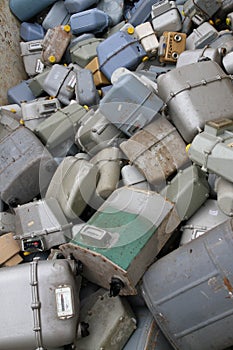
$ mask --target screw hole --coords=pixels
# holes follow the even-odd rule
[[[180,42],[182,39],[181,35],[176,34],[174,37],[174,39],[176,42]]]
[[[177,52],[173,52],[172,54],[172,58],[176,60],[178,59],[178,53]]]

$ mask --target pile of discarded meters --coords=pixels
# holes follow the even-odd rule
[[[20,20],[20,49],[28,79],[9,89],[7,93],[9,104],[0,108],[0,307],[1,311],[0,350],[62,350],[66,349],[89,350],[211,350],[220,350],[233,347],[233,265],[231,261],[233,247],[233,2],[226,0],[195,0],[179,1],[157,0],[140,1],[106,0],[47,0],[43,1],[9,0],[12,13]]]

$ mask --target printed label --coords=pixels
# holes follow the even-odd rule
[[[38,74],[43,72],[44,68],[44,64],[43,63],[39,58],[36,63],[36,69],[35,70],[37,74],[38,72]]]
[[[111,239],[111,235],[108,231],[88,225],[83,228],[82,229],[80,232],[82,239],[86,242],[84,243],[89,244],[100,247],[108,247]]]
[[[58,317],[62,319],[65,319],[73,317],[74,313],[73,307],[72,296],[72,291],[71,287],[67,286],[63,286],[63,287],[56,288],[55,292],[56,296],[57,312]]]
[[[42,47],[40,43],[33,43],[29,45],[29,51],[41,51],[42,49]]]

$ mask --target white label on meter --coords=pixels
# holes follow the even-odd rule
[[[37,43],[33,43],[29,44],[29,51],[41,51],[42,50],[42,46],[40,42],[39,44],[37,41]]]
[[[44,69],[44,65],[43,62],[39,59],[37,59],[36,64],[35,72],[39,74],[40,73],[42,73]]]
[[[61,286],[63,287],[56,288],[55,292],[56,296],[57,312],[58,317],[66,319],[66,318],[70,318],[74,315],[72,297],[72,290],[70,286]]]

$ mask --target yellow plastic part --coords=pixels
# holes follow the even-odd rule
[[[221,19],[219,18],[215,20],[215,25],[217,25],[221,23]]]
[[[27,256],[31,254],[30,252],[24,251],[23,254],[25,256]]]
[[[129,27],[127,30],[128,34],[132,35],[133,33],[134,35],[134,28],[133,27]]]
[[[189,150],[191,146],[191,144],[188,144],[186,147],[186,152],[188,153]]]
[[[64,28],[64,31],[68,32],[66,33],[70,32],[71,28],[70,25],[66,24],[68,25],[64,25],[63,30]]]
[[[231,25],[231,20],[228,16],[226,19],[226,25],[229,26]]]
[[[22,125],[24,125],[24,120],[22,119],[20,119],[19,123]]]
[[[55,63],[56,61],[56,60],[55,56],[51,55],[51,57],[50,55],[48,59],[50,63]]]
[[[214,23],[213,20],[210,19],[209,21],[209,25],[210,23],[213,27]]]
[[[89,110],[89,107],[87,105],[83,105],[83,109],[84,108],[87,110]]]
[[[102,92],[99,88],[98,93],[100,97],[102,96]]]
[[[145,62],[149,60],[149,57],[147,56],[145,56],[142,58],[142,62]]]
[[[15,113],[16,113],[16,111],[13,107],[12,109],[11,107],[10,112]]]

